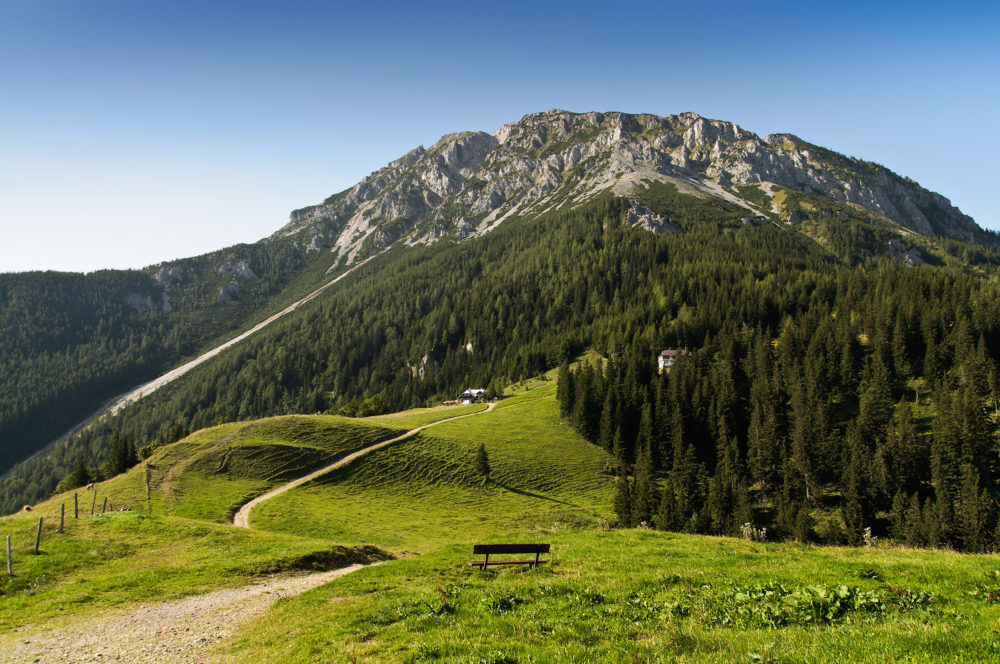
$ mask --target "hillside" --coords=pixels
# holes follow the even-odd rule
[[[4,339],[0,346],[0,474],[78,423],[108,400],[227,339],[302,296],[325,279],[332,257],[308,251],[291,241],[235,246],[206,255],[139,270],[105,271],[83,274],[44,272],[0,274],[0,326]]]
[[[64,277],[78,286],[81,310],[34,295],[51,289],[52,274],[9,275],[0,317],[19,332],[0,344],[6,387],[0,388],[0,447],[11,461],[39,449],[102,402],[248,327],[353,265],[358,268],[314,301],[186,375],[173,385],[66,440],[0,480],[0,511],[10,511],[46,496],[81,458],[95,471],[104,463],[115,430],[141,448],[175,439],[171,432],[281,414],[354,411],[363,402],[382,410],[433,405],[472,385],[487,387],[537,374],[590,346],[608,356],[616,347],[642,344],[653,354],[673,344],[695,346],[733,326],[761,327],[774,338],[786,320],[813,306],[843,308],[843,301],[818,302],[816,288],[828,293],[857,274],[867,294],[895,289],[897,268],[916,268],[902,282],[946,280],[974,300],[972,336],[983,335],[991,362],[997,359],[990,282],[1000,268],[996,240],[939,197],[873,163],[848,158],[787,135],[759,138],[735,125],[687,114],[667,117],[552,111],[526,117],[491,134],[458,133],[406,156],[318,206],[293,212],[288,226],[262,242],[111,276]],[[21,315],[26,302],[40,307],[36,316]],[[76,330],[52,339],[45,330]],[[863,320],[854,318],[855,333],[864,335]],[[909,313],[900,324],[917,324]]]
[[[906,549],[876,543],[870,548],[815,547],[606,527],[613,480],[603,472],[610,456],[584,440],[560,417],[552,377],[523,384],[491,412],[443,423],[261,505],[247,530],[213,522],[232,508],[225,486],[251,480],[260,492],[270,481],[296,474],[285,462],[289,448],[338,454],[360,440],[387,435],[377,422],[418,425],[464,411],[439,409],[357,420],[321,416],[283,418],[211,428],[157,451],[150,461],[184,488],[171,499],[165,482],[152,484],[151,514],[141,511],[143,466],[96,487],[99,494],[133,504],[133,511],[68,520],[65,534],[54,533],[62,495],[18,516],[0,518],[0,533],[13,533],[17,577],[0,577],[0,620],[18,631],[0,634],[0,644],[19,661],[31,661],[37,652],[59,653],[59,629],[73,635],[128,621],[132,611],[143,610],[143,623],[154,619],[153,607],[214,589],[244,587],[251,580],[273,584],[275,572],[333,567],[388,557],[362,542],[374,542],[401,558],[353,573],[302,595],[251,612],[259,617],[243,624],[237,613],[221,641],[169,634],[161,656],[170,662],[183,642],[183,657],[210,656],[233,662],[305,662],[347,659],[362,662],[540,662],[613,660],[766,661],[989,661],[999,652],[990,635],[995,620],[996,566],[993,557]],[[502,568],[484,573],[467,567],[471,543],[478,541],[551,541],[549,561],[538,569]],[[495,481],[484,482],[472,474],[472,454],[481,441],[488,448]],[[29,555],[38,515],[45,517],[41,556]],[[251,457],[269,461],[247,468],[221,460]],[[75,656],[118,650],[98,642]]]

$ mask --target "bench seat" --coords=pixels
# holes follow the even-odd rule
[[[485,555],[484,560],[469,561],[467,565],[479,567],[484,570],[490,565],[528,564],[532,568],[546,561],[539,559],[540,554],[550,552],[550,543],[531,543],[529,544],[476,544],[473,548],[473,555]],[[489,556],[497,554],[535,554],[535,558],[522,560],[491,560]]]

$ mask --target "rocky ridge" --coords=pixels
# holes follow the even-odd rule
[[[402,240],[408,244],[428,242],[445,235],[461,239],[482,234],[512,215],[529,216],[581,202],[609,189],[626,198],[643,181],[658,180],[674,183],[685,194],[718,197],[747,208],[750,217],[767,211],[780,221],[794,224],[803,219],[802,210],[782,204],[776,193],[787,190],[847,204],[909,231],[975,242],[983,231],[945,198],[877,164],[848,157],[808,143],[790,134],[773,134],[762,138],[730,122],[711,120],[690,112],[666,117],[620,113],[574,113],[552,109],[503,126],[494,133],[468,132],[447,135],[429,149],[417,148],[320,204],[291,212],[289,222],[275,236],[298,236],[302,244],[314,249],[326,246],[351,262]],[[660,233],[676,230],[669,221],[652,219],[647,213],[641,224]]]

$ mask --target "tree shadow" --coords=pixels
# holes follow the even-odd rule
[[[490,480],[493,484],[500,488],[517,494],[540,499],[563,505],[574,507],[578,507],[577,505],[540,494],[508,486],[500,482],[494,480]]]

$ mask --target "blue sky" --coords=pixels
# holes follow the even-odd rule
[[[784,130],[831,149],[878,162],[946,196],[985,227],[1000,229],[994,193],[1000,141],[1000,10],[987,3],[870,3],[516,2],[478,6],[472,3],[199,2],[146,0],[0,0],[0,271],[138,267],[265,237],[286,223],[288,211],[319,201],[414,147],[456,130],[486,130],[548,108],[668,114],[689,111],[732,121],[760,135]]]

